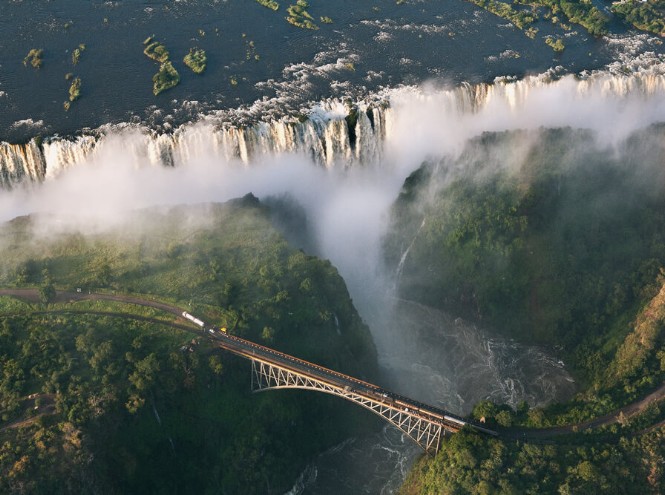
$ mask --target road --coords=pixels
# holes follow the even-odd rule
[[[77,292],[57,291],[55,301],[61,303],[89,300],[93,301],[98,300],[114,301],[155,308],[181,317],[183,310],[175,306],[164,303],[143,298],[126,295],[120,295],[101,293],[91,293]],[[0,289],[0,296],[10,296],[30,302],[36,303],[40,302],[39,289],[27,288],[29,289]]]
[[[552,438],[558,436],[581,432],[589,429],[593,429],[611,425],[620,422],[621,414],[625,418],[629,418],[641,413],[650,405],[662,401],[665,397],[665,380],[658,388],[647,395],[634,402],[605,415],[589,420],[575,424],[548,428],[535,429],[533,428],[510,429],[500,432],[504,435],[515,438],[536,440]],[[657,424],[643,431],[650,431],[658,426]]]
[[[445,415],[464,421],[469,421],[442,410],[384,390],[377,386],[363,381],[260,345],[222,332],[217,329],[213,335],[220,346],[236,354],[249,358],[260,356],[295,371],[308,373],[337,386],[354,388],[375,396],[389,393],[388,399],[400,402],[433,417]],[[502,430],[501,435],[513,438],[528,439],[546,439],[618,423],[621,414],[627,418],[637,415],[646,409],[650,404],[659,402],[665,399],[665,381],[656,390],[632,403],[603,416],[577,424],[538,429],[528,428]],[[92,301],[99,300],[112,301],[133,304],[153,308],[182,317],[183,310],[173,305],[135,296],[97,293],[57,291],[55,301],[62,303],[88,300]],[[76,312],[133,318],[168,325],[182,330],[193,331],[193,327],[146,317],[135,316],[122,313],[100,312],[92,310],[56,310],[50,312]],[[0,296],[9,296],[30,302],[40,302],[39,289],[0,289]]]

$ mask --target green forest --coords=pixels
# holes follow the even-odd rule
[[[665,415],[657,405],[598,430],[569,431],[567,435],[552,435],[545,440],[525,429],[572,425],[607,414],[642,397],[663,384],[665,373],[665,176],[661,166],[663,127],[656,127],[637,133],[621,145],[605,146],[590,132],[568,129],[487,133],[471,142],[458,158],[425,164],[410,176],[393,208],[391,232],[385,239],[386,264],[396,266],[408,247],[399,285],[400,296],[451,312],[508,337],[545,346],[564,361],[575,377],[580,391],[570,402],[532,410],[525,402],[516,410],[484,401],[472,413],[508,436],[502,440],[477,437],[469,433],[454,437],[433,460],[421,460],[404,488],[404,493],[591,493],[590,487],[602,487],[601,493],[662,493],[665,454],[662,425]]]
[[[3,287],[39,287],[40,302],[0,297],[0,493],[284,493],[313,456],[357,432],[378,426],[371,414],[322,394],[300,391],[250,392],[250,362],[220,350],[194,328],[182,330],[186,322],[155,309],[114,301],[64,300],[57,295],[62,291],[134,295],[183,307],[232,333],[360,377],[373,378],[377,361],[369,333],[354,309],[344,283],[333,266],[290,246],[274,225],[280,201],[273,201],[269,209],[251,196],[225,204],[152,209],[136,212],[116,226],[92,234],[77,228],[47,231],[53,218],[23,217],[1,227],[0,239],[3,262],[0,280]]]
[[[650,32],[661,36],[665,35],[665,1],[661,0],[649,0],[645,1],[629,0],[623,0],[612,5],[612,12],[638,29]]]
[[[500,494],[505,495],[536,494],[633,494],[638,495],[663,493],[663,466],[665,435],[662,430],[645,433],[637,437],[631,435],[602,438],[587,435],[580,441],[571,440],[543,443],[503,441],[467,432],[458,433],[448,440],[434,459],[424,457],[417,462],[400,491],[401,495],[432,494]]]
[[[599,36],[607,34],[611,29],[616,31],[616,20],[621,20],[630,27],[662,36],[665,32],[665,0],[625,0],[612,2],[607,9],[601,8],[590,0],[515,0],[511,2],[505,2],[498,0],[468,0],[476,5],[510,22],[531,38],[535,38],[541,25],[540,21],[556,25],[565,31],[570,31],[576,26],[583,27],[590,35]]]

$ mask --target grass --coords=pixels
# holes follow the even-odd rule
[[[5,314],[26,313],[24,312],[32,311],[34,307],[32,304],[22,301],[12,297],[6,296],[0,296],[0,313]]]

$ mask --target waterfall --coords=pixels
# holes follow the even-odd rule
[[[20,144],[0,143],[0,187],[7,189],[11,189],[14,185],[25,181],[36,182],[44,179],[46,167],[44,157],[37,142],[33,139],[28,144]]]
[[[394,287],[396,288],[401,278],[405,262],[409,253],[415,242],[418,235],[425,225],[427,220],[424,217],[420,225],[420,226],[413,237],[410,243],[406,249],[402,254],[395,273]]]
[[[44,142],[42,146],[42,156],[45,167],[45,174],[43,178],[48,180],[53,178],[63,171],[71,167],[82,164],[95,147],[96,143],[96,139],[91,136],[83,136],[72,140],[66,139],[54,139]]]
[[[73,138],[53,137],[32,140],[25,144],[0,143],[0,188],[10,189],[21,183],[50,181],[66,170],[100,157],[114,159],[111,143],[122,141],[123,158],[129,157],[134,166],[181,167],[194,160],[206,158],[249,166],[253,157],[292,153],[306,155],[317,165],[327,168],[347,167],[380,162],[393,138],[410,139],[433,153],[440,151],[435,146],[454,138],[462,140],[484,131],[533,127],[579,125],[592,128],[596,125],[607,125],[613,117],[619,130],[637,122],[642,125],[665,121],[665,75],[645,71],[626,75],[600,72],[581,78],[570,75],[554,79],[548,74],[527,77],[521,80],[499,79],[490,84],[463,84],[456,88],[439,89],[408,87],[389,90],[374,96],[369,103],[331,100],[315,104],[300,119],[288,118],[241,127],[230,126],[219,117],[203,116],[199,122],[185,124],[169,134],[161,134],[140,125],[127,124],[103,126],[89,134]],[[621,109],[627,107],[626,101],[637,104],[637,110],[628,113],[632,120],[628,125]],[[608,103],[615,108],[614,115],[606,116]],[[411,109],[411,120],[404,117]]]
[[[237,161],[247,166],[253,157],[286,153],[299,153],[309,157],[318,165],[328,168],[356,163],[364,163],[377,160],[389,126],[390,110],[386,105],[379,109],[371,105],[359,105],[359,117],[353,129],[357,142],[355,150],[350,141],[350,131],[345,114],[339,111],[340,102],[331,102],[313,108],[309,117],[303,121],[285,120],[258,123],[248,127],[227,127],[211,118],[204,119],[200,122],[183,125],[171,134],[158,134],[145,127],[133,125],[105,126],[88,135],[71,138],[51,137],[39,142],[36,138],[25,144],[0,143],[0,187],[8,189],[22,182],[40,182],[53,179],[63,172],[101,155],[110,147],[109,141],[122,136],[122,148],[137,163],[170,167],[182,166],[198,158],[213,157],[229,162]]]

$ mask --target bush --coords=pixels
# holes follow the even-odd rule
[[[200,74],[204,72],[206,68],[207,60],[206,52],[202,49],[196,48],[190,48],[189,53],[184,57],[183,61],[194,73]]]
[[[43,49],[31,49],[23,61],[24,66],[28,66],[29,63],[33,68],[41,68],[43,61],[43,53],[44,53]]]
[[[561,39],[556,39],[556,41],[553,37],[549,36],[545,39],[545,41],[548,46],[552,47],[555,52],[561,52],[565,49],[565,45]]]
[[[256,0],[259,4],[263,5],[263,6],[273,10],[276,11],[279,9],[279,4],[274,0]]]
[[[171,62],[163,62],[161,65],[158,73],[153,76],[153,91],[154,95],[157,95],[164,91],[176,86],[180,82],[180,77],[176,69],[172,66]]]
[[[75,77],[77,78],[74,78],[69,89],[69,101],[72,102],[76,100],[80,97],[81,84],[81,80],[79,77]]]
[[[150,58],[158,62],[163,63],[167,62],[169,58],[169,53],[166,49],[164,45],[157,41],[152,41],[154,42],[149,43],[144,50],[144,54]]]

